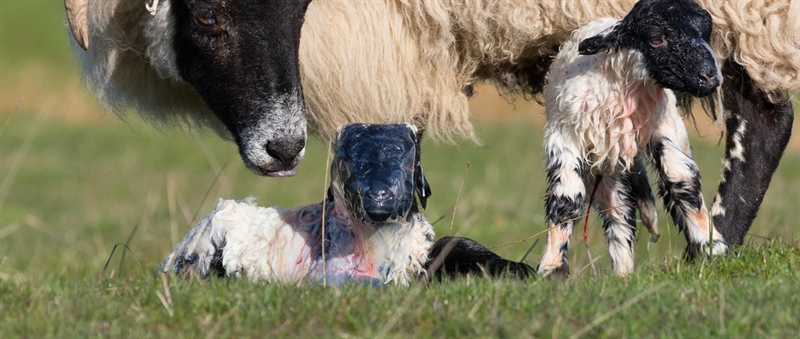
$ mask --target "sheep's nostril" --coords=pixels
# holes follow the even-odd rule
[[[288,166],[292,163],[299,154],[305,148],[305,143],[302,139],[300,142],[293,142],[289,140],[278,139],[278,140],[269,141],[265,146],[265,150],[269,156],[280,161],[283,165]]]

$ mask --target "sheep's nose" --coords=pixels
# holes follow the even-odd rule
[[[285,167],[292,166],[295,160],[298,156],[305,146],[305,139],[275,139],[268,142],[265,146],[266,151],[269,156],[281,162]]]

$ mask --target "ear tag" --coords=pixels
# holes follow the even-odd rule
[[[153,16],[155,16],[157,12],[159,1],[160,0],[145,0],[145,6],[149,13]]]

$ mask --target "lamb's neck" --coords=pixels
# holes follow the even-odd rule
[[[314,264],[309,273],[309,279],[321,281],[324,277],[330,284],[340,284],[347,281],[361,281],[372,284],[383,284],[391,282],[409,284],[411,277],[408,272],[421,272],[421,266],[427,259],[427,253],[433,242],[433,231],[429,223],[418,213],[414,213],[408,220],[368,223],[353,215],[344,200],[335,199],[326,203],[324,259],[322,242],[317,245],[313,255]],[[322,230],[318,229],[316,233],[318,237]]]
[[[606,70],[603,72],[613,74],[617,78],[611,80],[618,84],[624,88],[655,85],[655,81],[651,77],[646,65],[646,60],[644,55],[639,50],[623,48],[618,50],[612,51],[607,54],[599,54],[595,56],[600,59],[603,66]]]

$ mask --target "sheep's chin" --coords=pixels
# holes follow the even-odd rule
[[[294,168],[290,170],[272,171],[264,171],[264,175],[266,176],[273,177],[290,177],[295,175],[296,173],[296,168]]]

